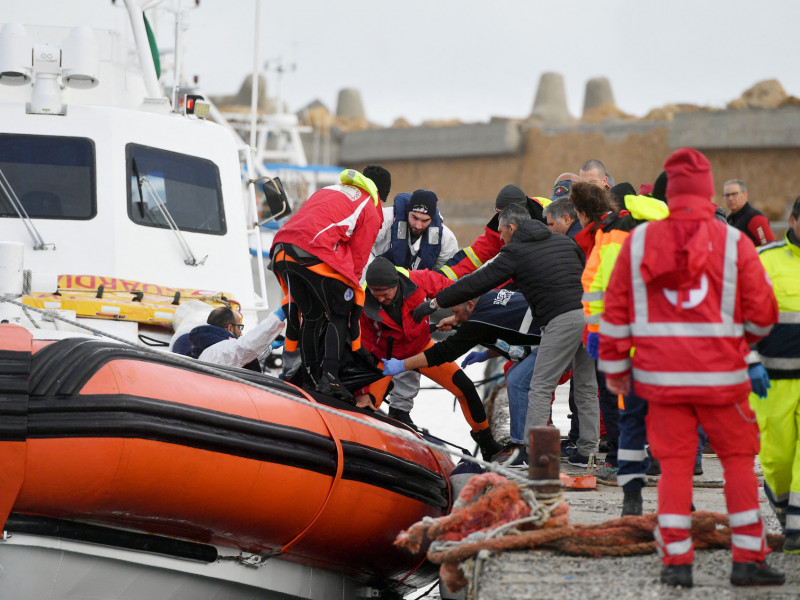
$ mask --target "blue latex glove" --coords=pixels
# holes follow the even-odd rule
[[[587,352],[594,360],[598,360],[599,352],[599,334],[595,332],[589,332],[587,338]]]
[[[280,320],[283,321],[287,318],[283,310],[282,306],[275,310],[273,314]]]
[[[761,362],[748,365],[748,374],[751,382],[752,390],[758,397],[763,399],[767,397],[767,391],[771,386],[768,374]]]
[[[282,335],[271,343],[271,349],[275,350],[276,349],[281,347],[284,346],[285,338]]]
[[[405,371],[404,360],[392,358],[384,361],[383,374],[386,376],[391,376],[396,375]]]
[[[469,353],[461,363],[461,367],[464,368],[468,365],[475,363],[483,362],[489,359],[488,351],[474,351]]]

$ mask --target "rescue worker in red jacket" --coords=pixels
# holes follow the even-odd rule
[[[438,271],[455,281],[479,268],[486,262],[498,254],[503,245],[499,232],[499,214],[507,205],[514,204],[526,209],[532,218],[546,224],[543,214],[543,204],[537,199],[527,197],[523,190],[516,185],[510,184],[503,187],[496,197],[495,206],[496,213],[485,227],[484,233],[475,240],[471,245],[460,250],[442,267]]]
[[[288,300],[287,323],[285,350],[290,354],[296,351],[299,343],[305,384],[319,392],[350,402],[355,402],[352,393],[343,387],[339,379],[339,368],[348,340],[353,351],[365,354],[361,347],[359,318],[364,302],[364,291],[359,283],[383,219],[381,201],[385,202],[390,192],[391,178],[388,170],[376,165],[369,165],[362,174],[349,168],[340,174],[341,183],[316,191],[276,233],[271,250],[272,267]]]
[[[411,314],[417,306],[428,298],[434,298],[439,291],[449,286],[452,282],[438,273],[425,270],[409,271],[399,268],[383,257],[378,257],[369,266],[366,273],[366,284],[368,292],[361,318],[362,337],[365,348],[384,361],[384,378],[369,386],[369,390],[362,390],[370,396],[375,408],[379,407],[386,395],[392,376],[404,371],[402,360],[413,356],[433,346],[428,317],[416,321]],[[440,365],[420,368],[419,372],[454,394],[471,429],[471,435],[478,444],[484,460],[489,461],[504,448],[493,438],[482,401],[472,382],[455,362],[447,362]],[[360,396],[357,401],[365,406],[364,397]]]
[[[759,449],[758,429],[747,399],[751,388],[746,361],[748,346],[768,334],[778,315],[776,300],[752,243],[741,232],[714,219],[713,180],[709,161],[697,150],[684,148],[673,153],[665,163],[670,214],[667,219],[638,225],[624,242],[609,281],[599,333],[599,368],[605,372],[611,392],[627,394],[632,378],[636,394],[648,402],[647,434],[654,456],[660,461],[662,474],[658,486],[658,525],[654,534],[663,565],[660,581],[672,586],[692,586],[693,546],[691,536],[692,477],[698,440],[697,425],[702,425],[723,466],[725,483],[724,489],[732,535],[733,568],[730,579],[733,585],[782,585],[785,575],[767,565],[764,525],[759,512],[758,485],[754,470],[754,456]]]

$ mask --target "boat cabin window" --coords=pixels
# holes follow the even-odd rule
[[[209,160],[135,144],[127,144],[126,149],[127,171],[129,184],[128,192],[128,214],[135,223],[149,227],[169,228],[169,218],[173,219],[178,228],[182,231],[205,233],[222,235],[226,233],[226,226],[218,167]]]
[[[92,219],[96,214],[96,181],[94,144],[90,139],[36,135],[0,134],[0,168],[30,218],[46,219]],[[0,217],[18,217],[17,213],[4,194],[0,192]]]

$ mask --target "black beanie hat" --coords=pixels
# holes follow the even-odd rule
[[[423,213],[433,218],[436,214],[438,199],[435,193],[431,191],[419,189],[413,192],[409,201],[409,211],[413,211]]]
[[[373,181],[377,187],[378,193],[382,202],[386,202],[389,197],[391,186],[391,176],[389,171],[382,166],[371,164],[364,168],[362,174]]]
[[[662,171],[655,181],[652,193],[653,197],[666,203],[667,201],[666,193],[667,183],[667,176],[666,171]]]
[[[630,195],[636,195],[636,190],[633,185],[628,182],[622,182],[612,187],[610,191],[617,201],[620,207],[625,207],[625,196]]]
[[[497,195],[495,205],[496,209],[501,210],[510,204],[514,204],[524,208],[527,206],[527,197],[521,188],[512,184],[510,184],[503,187]]]
[[[377,257],[369,265],[366,272],[366,283],[368,287],[379,288],[389,288],[396,287],[399,283],[399,274],[394,264],[384,257]]]

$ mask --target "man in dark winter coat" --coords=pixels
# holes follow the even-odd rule
[[[486,226],[484,233],[475,240],[471,245],[460,250],[439,270],[442,274],[455,281],[479,268],[486,262],[496,256],[502,246],[498,228],[499,212],[509,205],[516,205],[525,209],[531,217],[544,223],[543,206],[539,200],[528,197],[522,189],[515,185],[510,184],[503,187],[498,194],[495,201],[495,213]]]
[[[599,435],[599,415],[596,377],[594,363],[581,343],[584,321],[581,301],[582,293],[581,278],[585,260],[583,253],[567,236],[553,232],[544,224],[531,218],[527,210],[510,204],[499,215],[499,232],[504,244],[497,256],[470,275],[441,290],[433,300],[421,303],[414,312],[414,319],[422,319],[440,306],[450,307],[476,297],[511,279],[523,294],[532,308],[533,319],[541,325],[542,336],[532,380],[525,428],[526,438],[531,426],[546,426],[550,415],[550,399],[561,375],[572,361],[576,400],[581,427],[578,450],[585,463],[571,463],[588,465],[588,457],[597,451]]]

